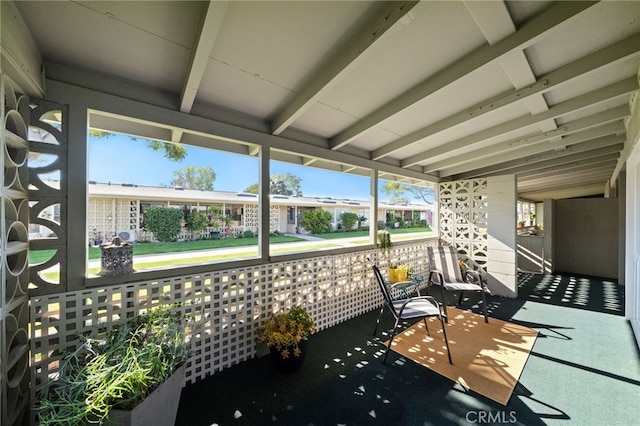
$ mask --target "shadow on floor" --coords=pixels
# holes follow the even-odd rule
[[[518,299],[550,304],[623,316],[624,312],[624,286],[618,284],[617,280],[566,274],[559,274],[547,275],[527,273],[520,273],[518,277]]]
[[[543,425],[555,421],[583,424],[629,424],[640,389],[640,366],[637,347],[627,322],[621,317],[624,304],[623,289],[614,282],[586,277],[522,275],[518,276],[520,298],[513,299],[491,296],[488,300],[489,316],[539,329],[540,334],[518,384],[507,406],[502,406],[392,352],[386,364],[382,363],[387,335],[379,330],[377,338],[372,335],[378,310],[374,310],[312,335],[309,343],[310,351],[301,370],[291,375],[282,375],[274,370],[270,356],[251,359],[183,388],[177,422],[178,426],[241,425],[448,425],[496,424]],[[471,294],[460,307],[480,313],[482,305],[478,295]],[[383,317],[380,330],[389,330],[393,324],[389,314]]]
[[[516,397],[507,408],[467,390],[453,382],[392,352],[386,364],[381,363],[385,348],[381,341],[388,338],[388,334],[379,332],[379,339],[372,335],[378,310],[375,310],[311,336],[309,345],[310,351],[301,370],[291,375],[284,375],[275,371],[269,356],[253,359],[223,371],[183,389],[177,425],[317,425],[426,425],[469,424],[478,413],[495,413],[508,421],[508,409],[518,413],[517,424],[542,425],[543,421]],[[382,322],[388,329],[393,325],[388,315]]]

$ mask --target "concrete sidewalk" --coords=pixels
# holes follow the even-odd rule
[[[293,234],[286,234],[286,235],[303,239],[305,241],[271,244],[271,250],[292,249],[291,252],[300,251],[315,247],[319,244],[327,245],[327,249],[343,247],[352,247],[360,245],[366,245],[368,242],[368,236],[349,237],[330,239],[315,237],[311,235]],[[254,250],[257,256],[257,246],[240,246],[242,247],[208,249],[158,254],[140,255],[134,255],[134,264],[140,264],[168,260],[210,257],[222,254],[246,253]],[[414,238],[419,235],[421,237],[428,237],[434,234],[421,232],[417,233],[397,234],[396,241],[400,235],[406,239]],[[101,259],[94,259],[89,261],[88,268],[100,268],[101,264]]]

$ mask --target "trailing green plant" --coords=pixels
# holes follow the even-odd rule
[[[115,408],[130,409],[134,407],[185,363],[190,355],[186,340],[186,335],[191,326],[179,312],[171,310],[171,306],[162,306],[147,311],[114,328],[102,339],[81,336],[81,347],[63,357],[56,377],[39,390],[38,425],[78,425],[90,423],[101,423],[108,419],[110,411]]]
[[[283,312],[276,314],[271,311],[264,323],[257,328],[257,335],[259,340],[264,342],[270,347],[276,348],[281,354],[283,358],[287,358],[291,355],[297,357],[301,354],[299,343],[302,339],[307,339],[309,335],[315,332],[315,324],[312,317],[304,307],[300,306],[294,306],[287,312]]]

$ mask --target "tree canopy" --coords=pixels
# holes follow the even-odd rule
[[[382,192],[386,195],[390,197],[390,203],[395,204],[409,204],[409,198],[406,193],[413,195],[413,199],[420,199],[427,203],[434,203],[434,191],[432,188],[415,186],[392,181],[389,181],[381,187]]]
[[[284,174],[273,174],[270,178],[270,194],[272,194],[301,197],[302,196],[301,183],[301,178],[298,177],[289,173]],[[258,194],[258,183],[254,183],[245,189],[245,192]]]
[[[214,188],[214,182],[216,178],[216,174],[210,166],[195,167],[190,165],[182,169],[174,170],[173,173],[174,178],[169,185],[174,186],[179,186],[185,189],[212,191]]]
[[[171,161],[179,162],[185,159],[187,155],[186,149],[182,146],[178,144],[155,140],[143,139],[147,141],[147,147],[155,151],[164,151],[164,157]],[[108,138],[114,135],[113,133],[94,129],[89,129],[89,136],[96,138]],[[135,137],[130,137],[134,140],[139,140]]]

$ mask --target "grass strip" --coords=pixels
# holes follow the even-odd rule
[[[138,262],[134,261],[134,270],[143,270],[159,268],[168,266],[189,265],[233,259],[240,259],[254,257],[258,254],[257,249],[252,251],[229,253],[224,253],[213,255],[197,257],[180,258],[159,260],[150,262],[146,261]],[[304,247],[304,251],[319,250],[338,247],[338,245],[328,244],[318,244]],[[59,271],[43,272],[43,277],[56,283],[59,278]],[[300,251],[299,248],[292,247],[271,250],[271,254],[280,254]],[[93,267],[88,270],[89,275],[97,275],[101,269],[100,267]]]

